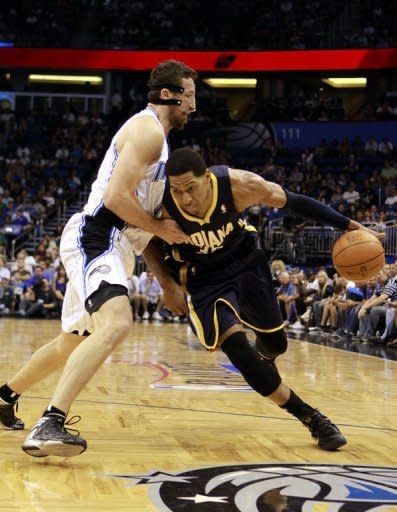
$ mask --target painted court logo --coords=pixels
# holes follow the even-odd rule
[[[220,512],[382,512],[397,512],[397,468],[384,467],[345,465],[277,464],[251,464],[247,465],[215,466],[197,469],[174,474],[156,471],[143,475],[109,475],[113,477],[127,479],[131,486],[145,484],[150,486],[150,496],[159,511]]]

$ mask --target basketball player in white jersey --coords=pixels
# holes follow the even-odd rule
[[[171,129],[182,129],[195,108],[195,82],[198,76],[194,70],[179,61],[169,60],[159,64],[152,70],[148,84],[149,88],[147,108],[131,117],[114,136],[102,163],[83,212],[75,214],[68,222],[63,232],[60,248],[61,257],[69,279],[64,299],[62,315],[62,329],[59,335],[37,351],[15,376],[0,388],[0,422],[10,429],[24,429],[24,423],[14,415],[14,406],[19,396],[35,383],[64,365],[64,369],[49,405],[23,443],[22,448],[27,454],[38,457],[53,455],[65,457],[81,454],[86,448],[87,442],[78,435],[73,435],[64,427],[66,417],[73,401],[109,355],[129,334],[132,321],[132,313],[128,297],[128,278],[133,272],[134,254],[142,251],[153,234],[171,244],[182,242],[188,238],[172,220],[155,218],[160,210],[165,184],[165,163],[168,157],[167,136]]]

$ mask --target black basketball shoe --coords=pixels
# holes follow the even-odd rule
[[[81,454],[87,449],[87,442],[79,436],[79,431],[72,429],[67,429],[64,425],[73,425],[81,419],[79,416],[73,416],[69,421],[65,423],[64,418],[58,415],[48,415],[40,418],[26,438],[21,448],[29,455],[36,457],[44,457],[49,455],[53,455],[63,457],[69,457]]]
[[[17,411],[17,403],[13,404],[9,404],[0,399],[0,423],[3,427],[7,429],[18,430],[23,430],[25,426],[23,421],[19,418],[15,416],[14,409],[14,405]]]
[[[303,424],[310,430],[312,437],[316,440],[319,447],[324,450],[329,451],[336,450],[347,443],[345,438],[336,425],[331,422],[330,419],[325,416],[316,409],[315,413],[303,420]]]

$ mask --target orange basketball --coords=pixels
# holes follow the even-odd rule
[[[385,260],[384,247],[377,237],[366,231],[362,230],[355,230],[343,233],[336,241],[333,247],[332,256],[334,267],[341,276],[356,282],[365,281],[375,277],[379,270],[381,270],[385,264]]]

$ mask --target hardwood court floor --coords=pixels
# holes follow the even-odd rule
[[[172,324],[136,323],[127,341],[109,358],[74,404],[70,414],[80,414],[83,418],[77,426],[88,442],[88,450],[80,456],[68,459],[53,458],[33,459],[19,449],[27,432],[0,430],[0,511],[148,511],[167,510],[150,498],[155,478],[142,477],[159,471],[158,482],[186,470],[212,466],[262,463],[343,464],[397,467],[397,362],[291,339],[288,352],[279,360],[278,366],[285,382],[310,403],[332,418],[348,438],[348,445],[338,452],[324,452],[317,448],[306,429],[284,411],[248,389],[241,377],[231,368],[222,352],[208,353],[200,348],[187,325]],[[59,328],[59,321],[1,319],[0,383],[4,382],[42,344],[56,334]],[[20,401],[18,414],[29,429],[47,405],[57,378],[57,373],[31,389]],[[192,498],[180,498],[178,510],[194,511]],[[209,507],[196,510],[233,510],[209,503]]]

